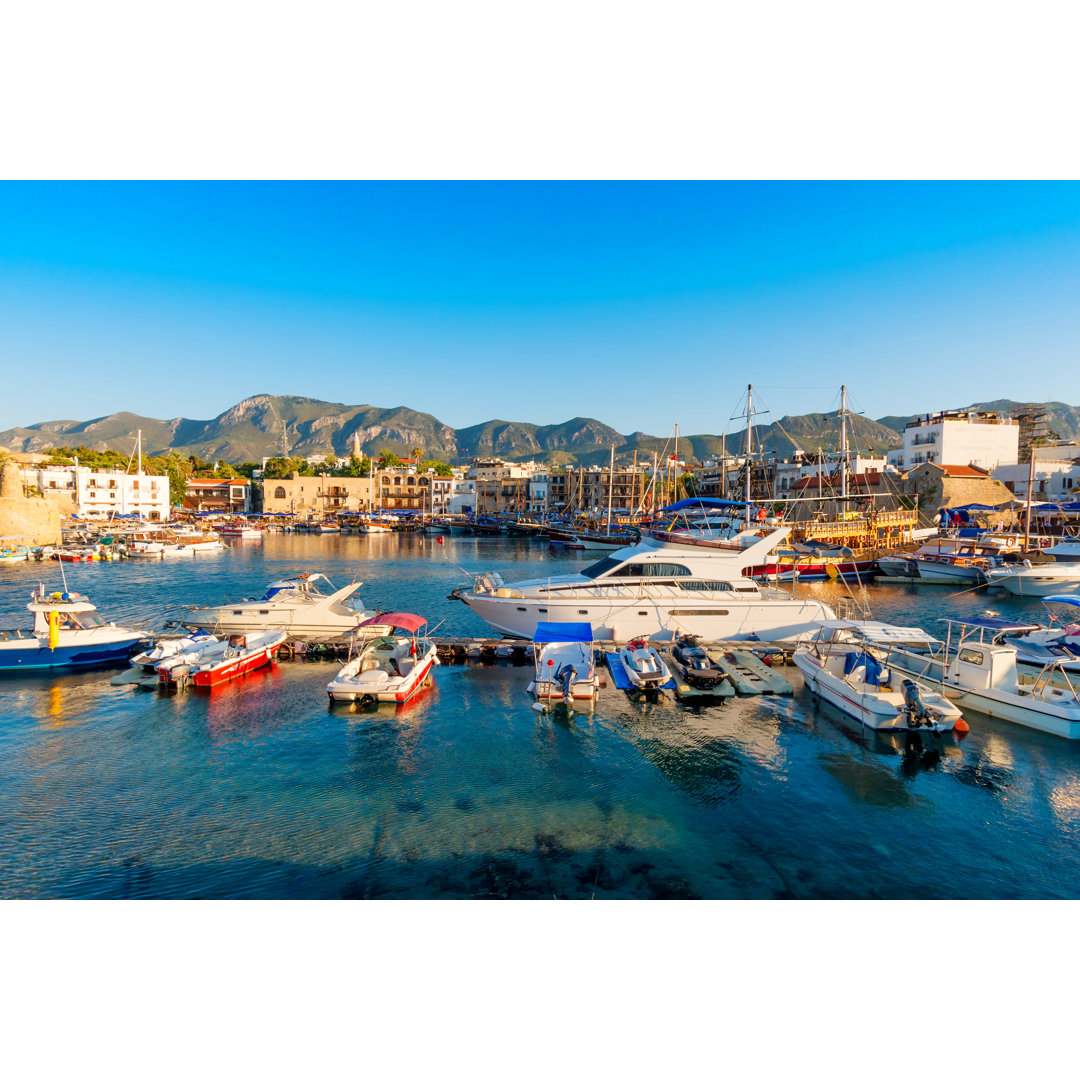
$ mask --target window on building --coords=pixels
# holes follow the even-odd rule
[[[281,499],[282,500],[286,498],[286,494],[283,486],[279,486],[275,489],[274,498],[277,499]]]

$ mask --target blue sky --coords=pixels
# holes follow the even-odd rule
[[[7,183],[0,187],[0,347],[6,392],[0,396],[0,429],[51,419],[85,419],[120,410],[161,417],[210,418],[253,392],[288,393],[344,402],[412,406],[458,428],[492,418],[548,423],[591,415],[625,432],[718,432],[727,426],[749,381],[773,416],[835,409],[841,382],[869,417],[923,411],[1001,397],[1080,403],[1080,185],[1013,183],[256,183],[221,184]]]

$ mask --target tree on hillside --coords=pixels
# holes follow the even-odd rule
[[[377,460],[379,468],[386,469],[403,464],[400,457],[388,449],[383,448],[380,452]]]

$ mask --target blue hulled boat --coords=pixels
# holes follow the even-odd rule
[[[68,591],[47,593],[42,585],[31,595],[27,609],[34,613],[33,629],[0,629],[0,674],[13,671],[125,663],[136,645],[144,636],[143,632],[104,622],[96,613],[97,609],[84,595]]]

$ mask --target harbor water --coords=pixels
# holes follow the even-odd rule
[[[928,737],[918,753],[870,732],[809,694],[793,666],[780,669],[796,686],[794,697],[733,698],[720,704],[636,703],[607,683],[592,715],[565,719],[536,712],[526,691],[532,666],[446,665],[435,670],[434,688],[404,708],[329,705],[325,690],[337,663],[306,658],[281,662],[216,690],[168,695],[110,684],[111,671],[9,676],[0,681],[0,820],[0,895],[6,898],[1071,898],[1080,893],[1080,745],[970,712],[967,736]],[[385,536],[279,534],[192,558],[66,565],[68,587],[88,594],[106,619],[156,628],[185,607],[261,595],[268,581],[303,571],[322,571],[338,586],[359,577],[364,606],[418,612],[442,635],[489,637],[487,626],[448,594],[477,570],[498,569],[508,581],[574,569],[593,560],[527,540]],[[1045,621],[1043,605],[981,590],[959,592],[946,586],[884,584],[865,590],[875,618],[937,631],[940,617],[987,614]],[[60,588],[58,563],[0,565],[0,623],[29,625],[25,605],[38,581]],[[849,592],[841,583],[798,585],[831,603]]]

